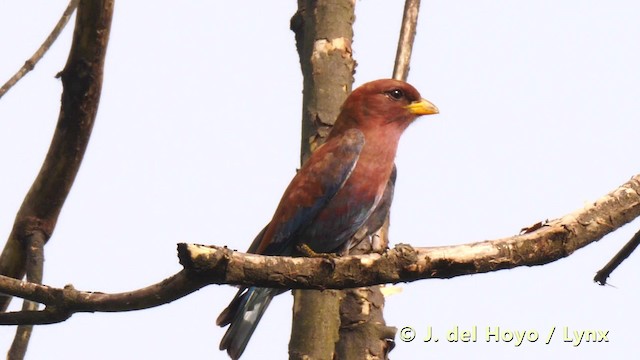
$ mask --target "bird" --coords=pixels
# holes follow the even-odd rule
[[[248,253],[276,256],[304,256],[308,254],[303,248],[316,253],[326,253],[347,254],[350,247],[354,245],[350,240],[364,226],[363,235],[371,235],[381,227],[390,205],[395,177],[394,161],[400,137],[407,127],[419,116],[440,113],[436,106],[423,98],[413,86],[403,81],[391,79],[380,79],[363,84],[349,95],[341,107],[340,112],[324,144],[318,147],[295,175],[285,191],[270,221],[258,234],[248,249]],[[236,295],[215,321],[219,327],[229,326],[220,343],[220,350],[226,350],[232,360],[240,358],[260,320],[273,297],[285,291],[278,289],[251,286],[240,288]]]

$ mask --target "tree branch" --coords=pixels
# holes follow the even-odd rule
[[[610,275],[625,259],[629,257],[632,252],[640,245],[640,231],[638,231],[619,251],[602,269],[597,272],[594,278],[594,282],[600,283],[598,285],[605,285],[607,279]]]
[[[418,15],[419,13],[420,0],[406,0],[403,15],[403,17],[394,66],[393,74],[393,78],[399,80],[406,81],[409,73],[411,55],[416,32]]]
[[[0,325],[43,324],[63,321],[76,312],[109,312],[139,310],[165,304],[187,295],[209,284],[253,285],[276,288],[339,289],[367,286],[386,283],[408,282],[431,278],[449,278],[462,275],[483,273],[522,266],[533,266],[546,264],[568,256],[577,250],[602,238],[640,215],[640,175],[637,175],[617,189],[585,207],[556,220],[551,221],[532,232],[501,239],[454,246],[414,248],[408,245],[399,245],[383,254],[374,254],[327,258],[300,258],[267,256],[239,253],[224,247],[184,244],[178,244],[178,256],[185,269],[160,283],[135,291],[116,294],[77,291],[71,287],[60,289],[30,283],[0,275],[0,292],[45,304],[45,310],[37,312],[19,312],[0,314]]]
[[[407,282],[431,278],[450,278],[463,275],[482,273],[522,266],[543,265],[567,257],[577,250],[600,239],[609,233],[640,216],[640,175],[636,175],[626,183],[593,203],[563,217],[549,222],[535,231],[502,239],[450,246],[414,248],[408,245],[399,245],[383,254],[376,254],[314,259],[275,257],[267,257],[237,253],[225,248],[181,244],[179,251],[181,262],[186,269],[201,274],[214,283],[221,283],[282,288],[342,289],[388,283]]]
[[[209,284],[197,276],[189,276],[186,271],[182,271],[156,284],[135,291],[112,294],[97,292],[78,291],[69,285],[62,289],[30,283],[4,276],[0,276],[0,291],[15,296],[45,304],[46,308],[41,311],[26,311],[0,313],[0,325],[37,324],[49,324],[64,321],[76,312],[119,312],[141,310],[166,304],[183,297]]]
[[[42,284],[44,261],[44,254],[45,236],[40,232],[35,232],[32,235],[27,237],[26,242],[27,249],[26,276],[28,282],[36,284]],[[15,336],[7,356],[7,360],[19,360],[24,359],[29,342],[33,329],[33,325],[21,325],[17,327]],[[38,311],[38,303],[27,300],[23,300],[22,312]]]
[[[25,273],[26,250],[25,239],[37,232],[42,233],[46,242],[52,234],[62,207],[77,174],[89,140],[98,108],[102,84],[103,68],[113,11],[113,0],[94,1],[82,0],[79,4],[71,50],[65,67],[60,74],[64,89],[61,101],[61,108],[55,132],[47,155],[38,175],[25,198],[16,216],[11,233],[0,257],[0,274],[21,279]],[[11,298],[0,294],[0,312],[6,310]]]
[[[305,162],[312,152],[325,141],[345,99],[351,91],[354,70],[356,65],[352,55],[353,23],[355,19],[354,10],[356,3],[351,0],[298,0],[298,9],[291,19],[290,28],[295,34],[296,45],[303,77],[301,163]],[[335,357],[334,345],[338,339],[339,317],[339,292],[295,291],[292,321],[292,334],[289,344],[289,358],[294,359]]]
[[[38,49],[24,64],[0,89],[0,99],[7,92],[29,72],[35,68],[35,66],[49,49],[65,27],[78,5],[79,0],[71,0],[53,30]]]

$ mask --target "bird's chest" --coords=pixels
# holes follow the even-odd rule
[[[375,207],[383,194],[394,164],[395,149],[380,149],[375,146],[370,149],[364,149],[351,175],[342,188],[342,192],[341,196],[352,200],[346,202],[355,206],[363,206],[369,208],[371,212]]]

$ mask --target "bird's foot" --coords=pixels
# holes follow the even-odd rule
[[[333,253],[317,253],[306,244],[302,243],[296,247],[299,253],[303,256],[313,258],[318,258],[322,259],[322,264],[329,266],[332,272],[336,266],[335,261],[339,256]]]
[[[297,249],[303,256],[308,257],[316,258],[333,259],[334,259],[340,256],[333,253],[320,253],[316,252],[307,245],[307,244],[304,243],[297,246]]]

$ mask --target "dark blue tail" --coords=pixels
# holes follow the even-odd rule
[[[223,326],[230,325],[222,339],[220,345],[220,350],[226,350],[230,357],[235,360],[240,358],[260,320],[269,305],[272,298],[282,292],[281,290],[269,288],[251,287],[240,289],[229,305],[219,316],[216,322],[218,326]]]

